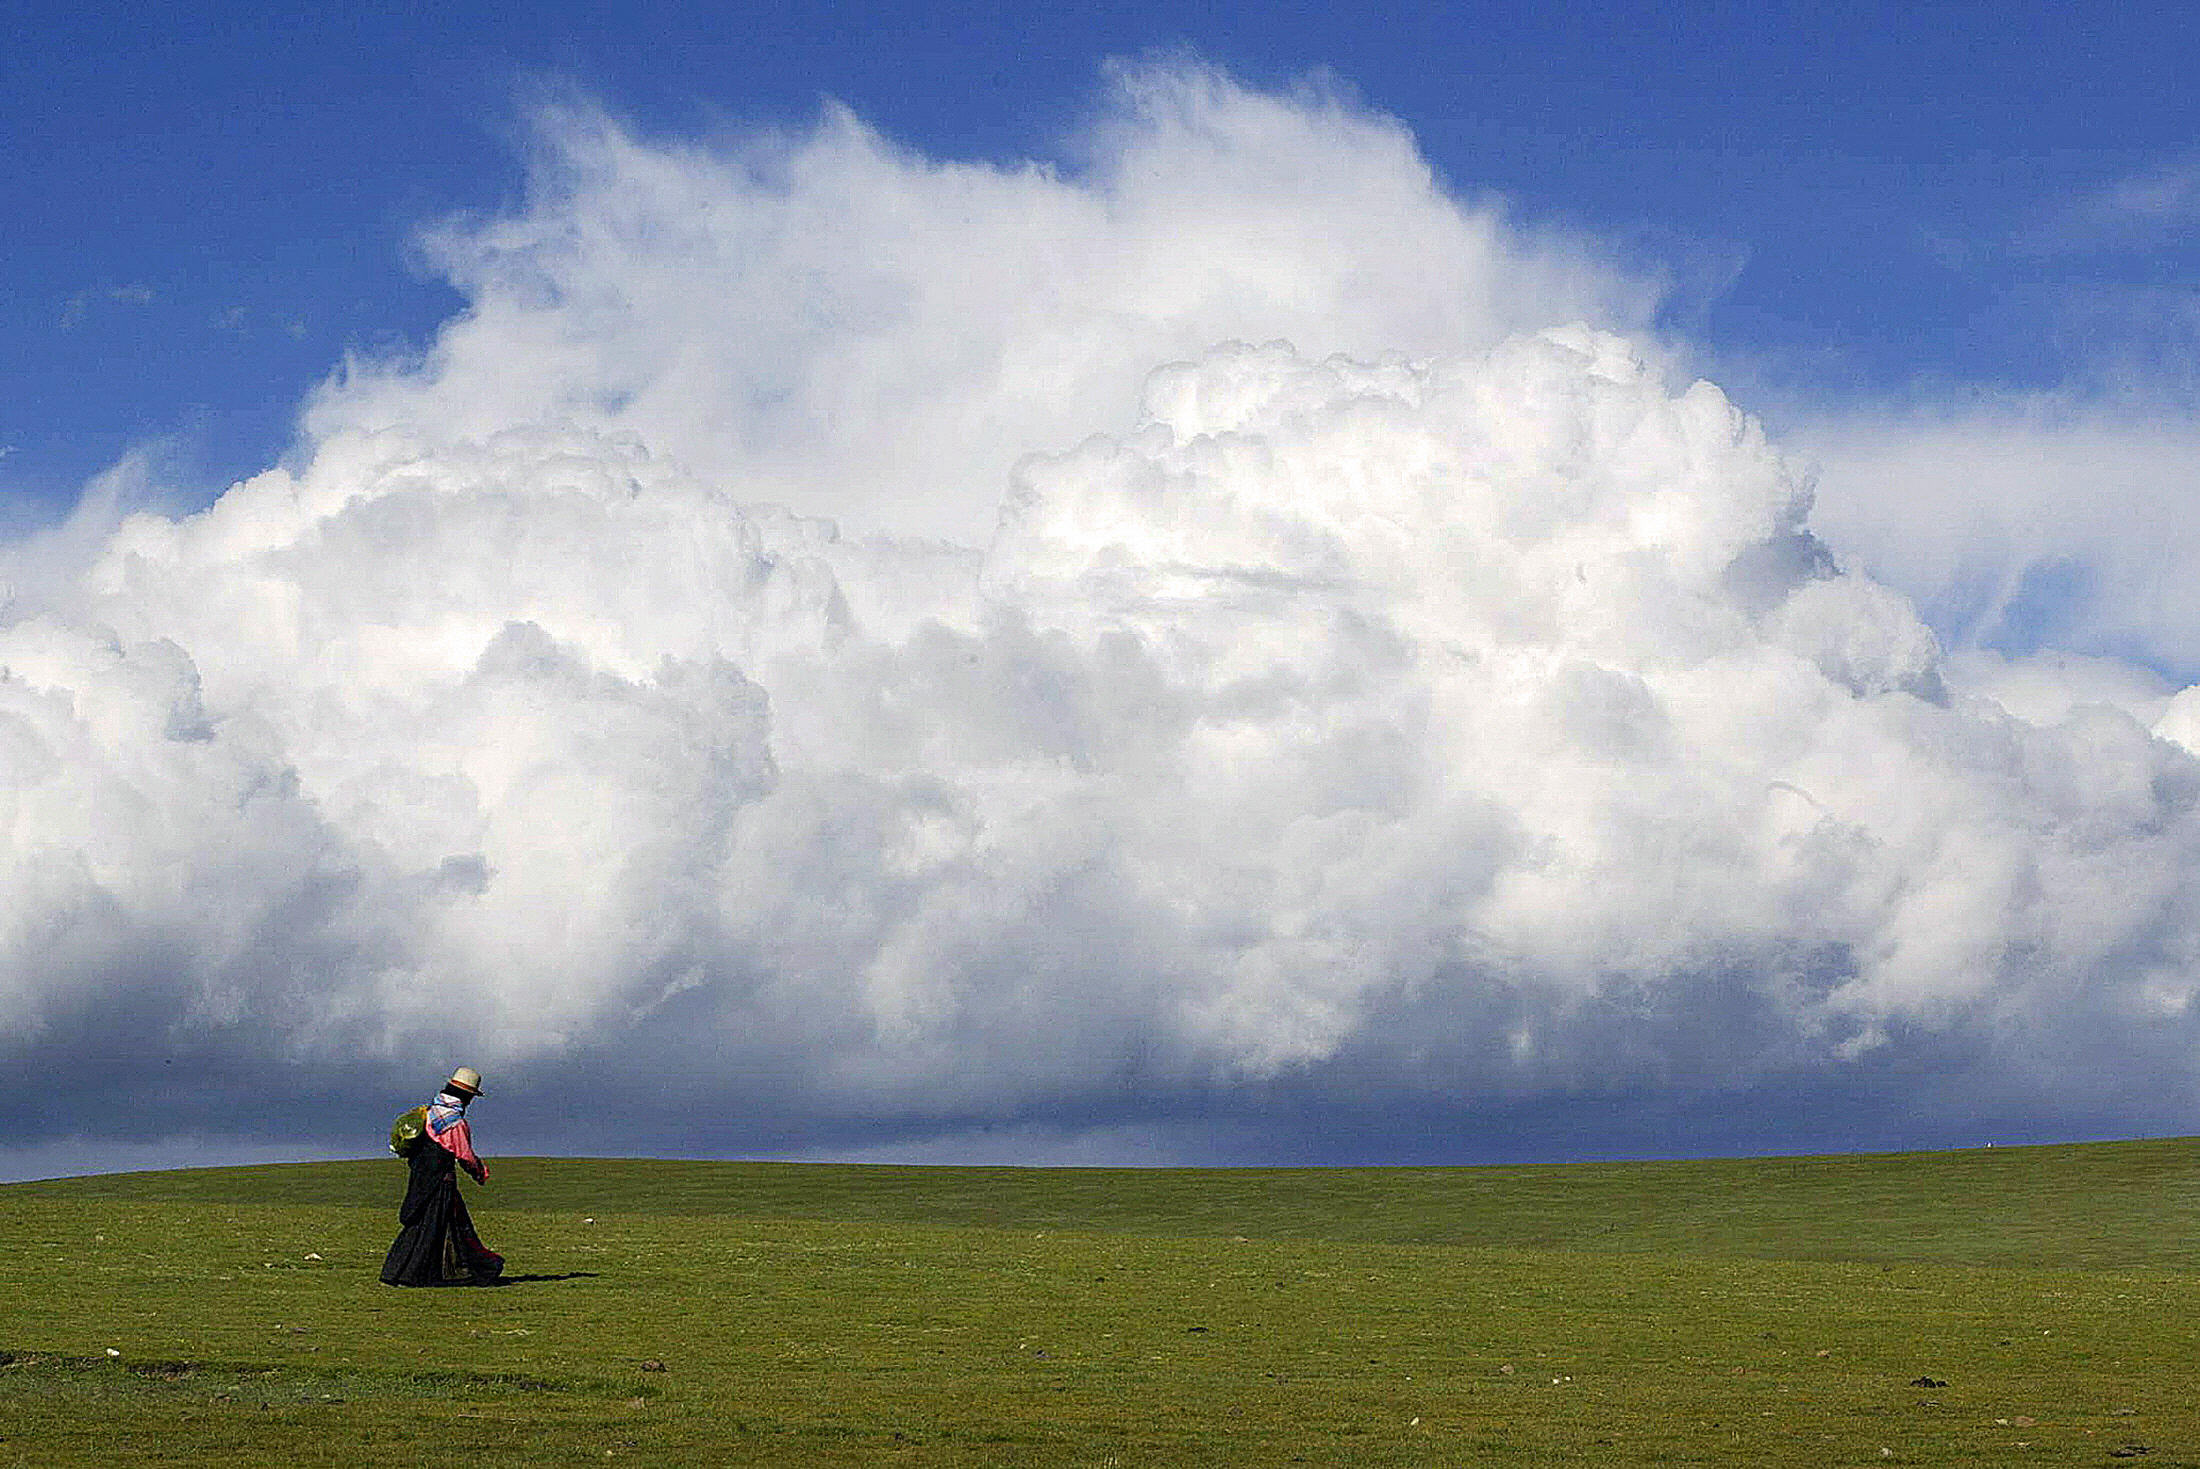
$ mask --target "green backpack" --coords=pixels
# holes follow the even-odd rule
[[[401,1158],[408,1158],[416,1151],[426,1134],[426,1106],[415,1106],[397,1117],[390,1130],[389,1151]]]

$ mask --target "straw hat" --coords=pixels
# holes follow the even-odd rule
[[[464,1094],[469,1097],[476,1097],[482,1094],[480,1074],[474,1068],[461,1066],[453,1072],[447,1084],[447,1089]]]

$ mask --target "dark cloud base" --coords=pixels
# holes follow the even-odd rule
[[[506,1154],[984,1164],[1237,1167],[1485,1165],[1928,1150],[2183,1135],[2196,1099],[2164,1074],[2169,1055],[2144,1058],[2164,1085],[2138,1087],[2112,1057],[2067,1057],[2110,1065],[2090,1088],[2062,1087],[2056,1103],[2041,1106],[2037,1083],[2007,1061],[1926,1033],[1894,1040],[1838,1075],[1773,1075],[1748,1086],[1593,1088],[1482,1099],[1407,1090],[1341,1063],[1288,1081],[1172,1090],[959,1115],[913,1108],[895,1117],[833,1116],[782,1090],[714,1091],[692,1076],[666,1083],[587,1055],[492,1076],[476,1120],[486,1147]],[[0,1102],[0,1127],[13,1137],[71,1136],[90,1158],[125,1150],[131,1166],[189,1167],[236,1161],[374,1155],[392,1115],[431,1093],[446,1068],[259,1064],[195,1057],[80,1056],[47,1088]]]

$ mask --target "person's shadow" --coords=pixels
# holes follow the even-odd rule
[[[569,1272],[556,1274],[531,1274],[503,1275],[488,1283],[498,1286],[505,1286],[527,1283],[537,1283],[598,1278],[598,1272]]]

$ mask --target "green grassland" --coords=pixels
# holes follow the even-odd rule
[[[1188,1171],[953,1169],[509,1159],[469,1198],[485,1236],[522,1279],[501,1289],[388,1290],[375,1279],[404,1180],[394,1160],[145,1174],[0,1186],[0,1465],[256,1463],[283,1465],[851,1464],[855,1465],[2200,1464],[2200,1144],[2158,1141],[1921,1155],[1520,1168]]]

